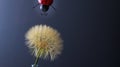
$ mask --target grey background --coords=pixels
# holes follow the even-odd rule
[[[32,8],[35,3],[34,0],[0,0],[0,67],[31,67],[31,64],[35,63],[34,62],[34,57],[30,55],[30,53],[28,49],[25,44],[25,40],[24,36],[26,32],[30,27],[35,25],[38,24],[45,24],[57,29],[61,34],[62,39],[63,37],[64,43],[64,49],[62,53],[56,60],[52,62],[48,60],[44,60],[40,59],[39,66],[42,67],[118,67],[120,66],[119,62],[120,58],[120,51],[119,53],[120,45],[120,32],[119,27],[120,23],[119,19],[120,17],[119,12],[118,2],[114,0],[108,0],[110,1],[102,0],[55,0],[53,4],[57,10],[56,13],[51,7],[48,12],[48,16],[41,16],[40,13],[39,7],[38,7],[34,9]]]

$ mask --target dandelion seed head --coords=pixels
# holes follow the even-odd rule
[[[39,58],[44,58],[44,59],[48,57],[52,58],[50,59],[53,60],[59,55],[60,55],[63,47],[63,43],[62,45],[63,42],[60,36],[60,35],[57,30],[56,30],[51,27],[44,25],[36,25],[34,26],[28,30],[28,31],[25,35],[26,43],[27,45],[31,50],[34,55],[34,56],[38,57],[37,56],[38,51],[40,51],[40,55]]]

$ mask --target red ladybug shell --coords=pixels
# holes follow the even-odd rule
[[[38,0],[39,3],[43,5],[49,5],[50,6],[53,2],[53,0]]]

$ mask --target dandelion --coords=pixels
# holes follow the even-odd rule
[[[45,58],[43,59],[50,57],[51,60],[54,60],[57,56],[61,54],[63,44],[62,46],[62,42],[64,42],[62,40],[59,33],[57,32],[58,31],[48,26],[44,25],[36,25],[34,26],[28,30],[28,31],[25,36],[26,40],[26,43],[29,48],[32,52],[32,54],[36,57],[35,66],[38,62],[39,57],[40,58]]]

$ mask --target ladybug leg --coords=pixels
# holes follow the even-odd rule
[[[32,7],[35,8],[39,5],[39,3],[35,5]]]
[[[49,13],[45,13],[45,16],[49,15],[47,14]]]
[[[51,5],[51,6],[56,12],[56,8],[55,7]]]
[[[46,16],[48,15],[48,13],[44,12],[40,14],[43,16],[43,15]]]

